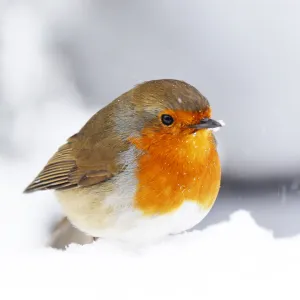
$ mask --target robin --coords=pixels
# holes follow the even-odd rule
[[[192,228],[204,218],[213,206],[220,188],[221,170],[216,141],[212,130],[223,125],[211,118],[212,111],[208,101],[196,88],[183,81],[164,79],[144,82],[123,94],[98,112],[85,124],[79,132],[69,138],[65,144],[61,146],[34,180],[26,189],[25,193],[51,189],[55,191],[58,199],[67,218],[61,224],[68,222],[75,228],[91,237],[118,240],[127,242],[140,243],[155,241],[171,234],[176,234]]]

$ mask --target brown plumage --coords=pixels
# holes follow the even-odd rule
[[[188,111],[201,110],[209,106],[208,101],[192,86],[182,81],[172,80],[155,80],[138,85],[133,89],[119,97],[95,114],[78,133],[69,138],[66,144],[60,147],[53,157],[49,160],[44,168],[33,181],[24,191],[26,193],[50,189],[59,190],[68,189],[76,187],[86,187],[91,185],[98,184],[109,179],[119,172],[124,166],[118,164],[118,156],[123,152],[129,148],[127,137],[138,135],[145,125],[160,126],[155,117],[163,109],[184,109]],[[168,101],[173,98],[178,99],[184,99],[183,104],[178,101]]]

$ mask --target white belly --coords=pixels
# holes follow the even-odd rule
[[[146,216],[140,211],[136,209],[132,206],[132,199],[127,201],[116,194],[112,194],[104,199],[101,204],[94,199],[90,198],[83,199],[81,195],[76,195],[63,192],[59,197],[64,210],[71,223],[80,230],[91,236],[128,242],[141,243],[145,243],[157,240],[167,235],[179,233],[187,230],[193,227],[200,222],[207,214],[210,210],[203,209],[194,201],[185,201],[176,211],[161,215]],[[122,202],[122,206],[118,205]]]
[[[118,216],[116,221],[112,223],[112,226],[103,230],[91,230],[90,232],[93,236],[116,239],[118,240],[134,242],[148,242],[159,239],[167,235],[179,233],[190,229],[203,220],[209,211],[201,209],[201,207],[194,201],[185,201],[180,208],[173,212],[162,215],[148,216],[144,216],[141,212],[132,210],[125,212]]]

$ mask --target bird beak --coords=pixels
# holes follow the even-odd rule
[[[224,126],[222,124],[215,120],[207,118],[204,119],[203,118],[199,124],[195,124],[190,126],[191,128],[200,129],[211,129],[220,127]]]

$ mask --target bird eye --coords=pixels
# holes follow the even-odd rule
[[[161,117],[161,120],[164,125],[169,126],[174,122],[174,121],[173,117],[167,114],[163,114]]]

